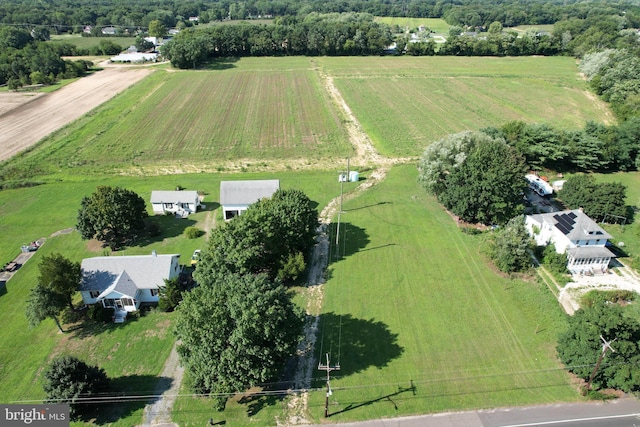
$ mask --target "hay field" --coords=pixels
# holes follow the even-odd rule
[[[609,122],[612,118],[607,107],[587,91],[587,84],[579,77],[575,59],[560,57],[486,58],[482,57],[384,57],[380,58],[319,58],[318,62],[325,72],[332,76],[335,84],[379,151],[388,156],[419,155],[428,144],[448,134],[468,130],[476,130],[490,126],[499,126],[510,120],[520,120],[531,123],[541,122],[567,129],[581,128],[586,121]]]

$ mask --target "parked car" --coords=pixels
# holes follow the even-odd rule
[[[191,258],[191,266],[195,267],[197,264],[198,263],[201,250],[200,249],[196,249],[193,254]]]

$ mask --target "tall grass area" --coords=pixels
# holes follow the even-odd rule
[[[351,58],[326,57],[317,59],[318,63],[327,74],[331,76],[349,106],[379,151],[388,156],[418,156],[428,144],[448,134],[502,125],[508,121],[518,120],[530,123],[546,123],[564,129],[581,129],[587,121],[606,122],[612,118],[603,102],[592,100],[588,93],[587,83],[579,77],[575,59],[563,57],[520,57],[500,58],[478,57],[373,57]]]
[[[414,166],[395,167],[383,182],[345,205],[338,248],[334,247],[332,258],[338,257],[329,268],[317,354],[324,361],[325,353],[330,353],[332,363],[340,363],[341,370],[333,373],[333,394],[330,399],[331,422],[338,422],[432,412],[578,400],[576,392],[555,356],[554,345],[558,331],[565,327],[564,314],[552,295],[538,283],[513,280],[498,275],[479,252],[480,237],[463,234],[449,215],[417,185]],[[325,393],[319,391],[311,396],[310,409],[315,419],[322,416]],[[318,371],[315,386],[323,387],[323,374]]]
[[[69,43],[81,49],[88,49],[95,46],[98,46],[100,42],[104,40],[109,41],[118,45],[125,49],[132,45],[135,45],[136,37],[84,37],[79,34],[65,34],[63,35],[52,35],[51,38],[50,43]]]

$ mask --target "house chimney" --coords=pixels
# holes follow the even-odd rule
[[[156,250],[152,250],[152,253],[151,253],[154,258],[155,256],[156,258],[157,254]]]

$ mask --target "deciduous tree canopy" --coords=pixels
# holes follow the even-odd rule
[[[178,347],[178,353],[191,378],[192,390],[197,393],[232,393],[274,379],[281,371],[287,358],[293,355],[301,336],[304,316],[301,310],[292,303],[284,287],[276,285],[264,275],[219,274],[205,282],[186,295],[176,311],[175,335],[182,342]],[[216,398],[220,410],[224,408],[226,396]]]
[[[114,249],[127,243],[143,232],[145,225],[145,220],[148,216],[144,200],[134,192],[118,187],[100,186],[91,196],[82,198],[81,207],[78,213],[78,219],[77,228],[83,239],[89,239],[96,238]]]
[[[64,297],[71,310],[73,310],[72,296],[77,290],[80,283],[81,275],[81,271],[80,264],[72,261],[66,258],[60,253],[54,253],[42,258],[39,264],[39,275],[38,279],[39,283]]]
[[[621,389],[626,392],[638,391],[640,387],[640,349],[637,345],[640,341],[640,324],[631,317],[624,314],[624,310],[620,305],[599,303],[589,308],[579,310],[569,318],[567,330],[561,334],[558,340],[557,350],[560,358],[569,371],[586,380],[589,378],[602,351],[602,343],[600,335],[607,341],[614,341],[612,345],[616,352],[607,352],[605,359],[593,380],[593,387]]]
[[[614,216],[627,217],[626,198],[626,187],[620,183],[596,183],[595,178],[591,175],[576,175],[567,179],[559,195],[563,202],[573,209],[582,208],[588,216],[597,221],[602,221],[606,215],[612,215],[609,219],[613,222],[618,222]]]
[[[87,405],[83,400],[92,397],[104,397],[105,393],[109,391],[109,380],[104,370],[95,366],[91,366],[73,356],[59,356],[52,360],[43,375],[43,388],[47,396],[46,403],[70,403],[71,411],[71,416],[75,418],[80,415]]]
[[[525,176],[526,170],[523,158],[502,139],[495,139],[486,134],[478,132],[465,132],[449,136],[430,145],[425,151],[419,163],[419,180],[428,191],[432,192],[445,207],[465,221],[474,223],[478,222],[486,224],[502,224],[518,214],[522,207],[522,195],[526,188]]]

